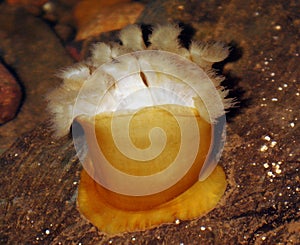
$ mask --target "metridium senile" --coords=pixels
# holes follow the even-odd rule
[[[226,178],[223,170],[217,163],[221,153],[225,135],[225,111],[233,105],[232,99],[226,98],[227,92],[220,84],[224,78],[216,75],[212,68],[212,63],[224,60],[229,54],[228,48],[217,42],[212,44],[192,42],[188,48],[183,47],[178,39],[181,29],[173,25],[156,26],[152,31],[146,44],[139,26],[132,24],[119,32],[120,42],[98,43],[93,46],[90,58],[64,71],[62,75],[63,84],[48,95],[49,107],[52,114],[56,137],[67,135],[73,122],[80,124],[84,132],[84,140],[74,140],[79,157],[83,164],[77,202],[79,210],[83,216],[102,231],[112,234],[148,229],[165,223],[196,218],[205,214],[215,207],[226,189]],[[72,132],[74,137],[77,130],[74,126]]]

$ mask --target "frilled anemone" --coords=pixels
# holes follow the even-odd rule
[[[186,220],[201,216],[214,208],[226,189],[226,178],[222,168],[217,165],[224,141],[225,133],[225,112],[234,103],[227,97],[227,91],[220,84],[223,79],[212,70],[212,64],[224,60],[230,51],[221,43],[205,43],[191,42],[189,48],[182,47],[178,39],[181,29],[172,25],[157,26],[152,32],[146,46],[140,26],[132,25],[120,31],[120,43],[98,43],[94,45],[89,59],[66,70],[62,75],[63,84],[48,95],[49,107],[52,113],[56,137],[67,135],[74,120],[84,129],[85,140],[74,141],[79,157],[83,164],[77,203],[80,211],[85,217],[102,231],[113,234],[128,231],[143,230],[176,220]],[[73,134],[77,129],[73,126]]]

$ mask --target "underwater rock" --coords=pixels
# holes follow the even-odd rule
[[[76,38],[78,40],[86,39],[90,37],[96,36],[104,32],[121,29],[122,28],[129,24],[133,24],[142,12],[144,8],[144,4],[137,1],[119,0],[113,1],[80,1],[75,8],[74,12],[74,16],[77,22],[78,32]]]
[[[57,72],[65,66],[69,66],[72,62],[72,60],[52,29],[40,19],[25,12],[23,8],[18,8],[2,3],[0,6],[0,43],[1,57],[6,65],[13,70],[24,90],[25,95],[22,107],[18,116],[14,121],[1,127],[0,134],[0,149],[4,149],[14,142],[15,138],[23,133],[31,129],[39,123],[47,119],[47,114],[45,110],[44,94],[54,87],[59,85],[60,81],[56,76]]]
[[[22,94],[20,86],[12,75],[0,62],[0,124],[3,124],[13,119],[15,116],[20,104],[22,96]]]
[[[29,5],[40,6],[47,2],[49,0],[7,0],[7,3],[14,5]]]

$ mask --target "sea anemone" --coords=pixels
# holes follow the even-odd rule
[[[172,25],[157,26],[153,30],[146,45],[140,26],[132,25],[120,31],[120,43],[98,43],[94,45],[89,59],[62,72],[63,84],[48,95],[49,108],[53,116],[53,121],[56,137],[67,135],[74,120],[84,129],[85,140],[74,140],[78,155],[84,166],[81,176],[78,198],[78,205],[80,213],[101,230],[108,233],[115,233],[148,229],[164,223],[170,223],[177,219],[186,220],[201,216],[214,208],[226,189],[226,177],[221,167],[217,166],[225,136],[225,111],[233,105],[233,100],[227,97],[227,91],[220,84],[224,78],[212,71],[212,64],[224,60],[229,54],[229,48],[218,42],[209,44],[192,42],[187,49],[181,45],[178,37],[181,31],[179,27]],[[73,126],[73,135],[79,130]]]

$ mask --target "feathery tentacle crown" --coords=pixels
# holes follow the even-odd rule
[[[182,46],[179,41],[178,37],[181,31],[179,27],[169,24],[170,25],[156,26],[153,30],[149,38],[150,45],[146,45],[143,39],[142,31],[140,27],[136,25],[131,25],[120,31],[119,36],[122,44],[114,42],[108,44],[100,42],[94,45],[92,49],[92,56],[87,60],[71,67],[64,71],[61,75],[63,82],[61,86],[48,94],[47,99],[49,102],[49,109],[55,118],[53,119],[56,136],[59,137],[67,134],[74,119],[77,115],[73,111],[75,102],[79,92],[85,81],[91,78],[98,68],[108,62],[111,62],[119,56],[137,51],[150,50],[160,50],[174,53],[183,57],[195,63],[206,72],[207,76],[211,79],[223,102],[224,107],[221,111],[218,107],[215,111],[210,111],[210,118],[203,116],[207,120],[212,122],[224,114],[224,110],[229,109],[234,103],[232,99],[226,97],[228,93],[220,84],[223,80],[223,76],[217,76],[212,69],[212,64],[223,60],[229,55],[229,49],[220,42],[216,42],[212,44],[203,43],[192,41],[188,49]],[[81,110],[87,114],[96,111],[90,108],[95,108],[96,104],[93,99],[97,100],[99,88],[95,90],[91,87],[85,102],[82,105]],[[201,99],[193,96],[195,95],[181,86],[172,84],[170,82],[163,85],[169,89],[179,90],[189,96],[193,97],[194,107],[200,110]],[[105,91],[114,82],[112,74],[107,74],[103,71],[100,72],[103,82],[100,84],[94,84],[94,86],[102,86],[101,91]],[[164,57],[154,57],[150,62],[151,68],[155,70],[155,67],[159,67],[160,61]],[[96,112],[113,111],[115,107],[108,105]],[[125,69],[123,72],[131,68],[125,65],[119,64],[118,69]],[[187,77],[186,71],[182,69],[183,76]],[[115,94],[119,94],[123,92],[119,89]],[[170,66],[174,61],[170,61]],[[214,98],[211,98],[213,104]],[[203,90],[207,89],[204,86]]]

